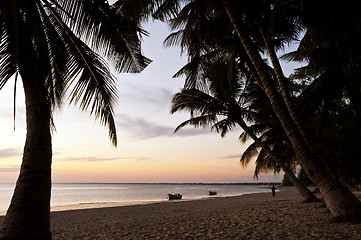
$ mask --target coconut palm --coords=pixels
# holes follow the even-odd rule
[[[114,77],[111,73],[107,63],[100,57],[99,53],[113,60],[116,71],[138,72],[142,70],[150,61],[142,56],[140,49],[139,34],[145,34],[142,30],[119,14],[106,1],[30,0],[26,1],[14,0],[0,1],[0,32],[1,36],[0,49],[0,88],[8,83],[10,78],[15,75],[20,77],[23,83],[25,96],[27,133],[20,173],[12,199],[1,229],[0,239],[51,239],[50,224],[51,166],[52,154],[51,130],[54,126],[52,119],[52,112],[63,103],[65,90],[71,90],[69,101],[78,104],[82,110],[89,110],[104,125],[108,127],[110,140],[116,146],[117,141],[113,109],[117,96],[117,91]]]
[[[316,76],[316,80],[327,90],[331,89],[335,90],[331,95],[341,91],[345,92],[359,125],[361,121],[361,94],[360,85],[361,79],[359,67],[360,46],[357,44],[360,39],[360,25],[361,19],[357,11],[361,7],[360,2],[348,1],[344,4],[340,5],[338,1],[318,1],[311,4],[304,4],[305,11],[300,17],[307,30],[304,35],[297,50],[286,55],[285,59],[299,61],[307,61],[307,66],[300,71],[309,75]],[[323,14],[315,14],[321,7],[323,10]],[[323,94],[327,95],[327,91]]]
[[[225,51],[225,54],[232,54],[235,48],[237,53],[242,54],[242,59],[246,64],[246,68],[242,71],[249,71],[254,72],[253,77],[258,78],[254,67],[251,62],[251,58],[247,55],[240,42],[231,37],[234,35],[229,32],[233,29],[230,29],[228,17],[219,1],[198,1],[188,1],[184,8],[180,10],[176,17],[170,21],[172,29],[176,31],[169,36],[166,40],[166,45],[170,45],[179,44],[184,49],[186,49],[190,60],[186,67],[178,72],[175,76],[185,73],[186,78],[185,89],[202,89],[205,83],[202,63],[204,56],[215,55],[215,51]],[[262,41],[256,43],[258,49],[262,47]],[[230,40],[233,49],[229,49],[230,45]],[[239,47],[235,47],[235,41]],[[263,38],[257,37],[255,40]],[[263,63],[263,68],[267,65]],[[204,8],[201,7],[203,3]],[[202,11],[199,12],[200,7]],[[258,34],[256,32],[251,34]],[[221,40],[219,36],[222,36]]]
[[[350,104],[344,97],[343,91],[340,91],[341,85],[340,88],[333,88],[336,86],[330,80],[329,84],[324,84],[324,79],[325,75],[316,79],[301,93],[300,98],[301,100],[297,110],[307,119],[307,127],[312,134],[311,136],[314,141],[314,148],[323,154],[319,158],[328,169],[333,173],[334,177],[339,179],[344,185],[349,186],[358,185],[360,173],[360,158],[353,149],[358,149],[361,143],[360,138],[360,133],[358,130],[358,122],[356,121],[354,113]]]
[[[275,174],[280,172],[281,168],[283,170],[286,176],[293,184],[303,198],[305,202],[312,202],[319,201],[305,185],[301,183],[299,179],[295,175],[293,169],[298,163],[293,150],[279,123],[277,120],[276,126],[268,126],[273,123],[269,121],[261,125],[260,123],[249,126],[249,130],[243,132],[240,137],[241,141],[245,142],[250,139],[256,139],[258,138],[247,133],[255,132],[259,133],[258,141],[250,144],[242,155],[240,161],[243,166],[246,166],[256,157],[255,164],[254,177],[257,178],[261,171],[268,171],[273,170]]]
[[[307,79],[308,85],[300,96],[305,104],[300,111],[304,115],[322,115],[323,126],[319,125],[317,131],[309,131],[310,133],[319,132],[318,136],[313,135],[311,139],[318,139],[317,145],[328,142],[330,146],[324,146],[321,157],[328,156],[327,163],[332,163],[336,177],[341,178],[350,185],[350,173],[358,179],[359,173],[355,174],[355,169],[360,169],[354,164],[360,160],[359,156],[345,153],[339,154],[346,149],[356,149],[360,138],[361,95],[359,61],[360,49],[357,43],[361,38],[359,29],[361,19],[356,9],[360,8],[360,2],[348,1],[341,5],[336,1],[316,1],[312,3],[306,1],[303,5],[304,10],[300,16],[301,23],[306,27],[306,31],[297,50],[286,55],[285,59],[307,62],[306,66],[298,70],[296,77],[300,79]],[[344,167],[348,168],[350,172],[341,174]],[[331,156],[326,153],[338,149]],[[328,137],[319,138],[321,132]],[[315,13],[322,8],[322,14]],[[349,114],[351,108],[353,116]],[[342,143],[341,149],[337,146]],[[324,121],[327,114],[328,120]],[[343,119],[341,123],[337,119]],[[323,127],[328,126],[328,130]]]
[[[294,166],[298,165],[293,148],[282,127],[274,113],[267,97],[256,83],[250,83],[243,94],[245,99],[247,99],[248,109],[255,113],[253,116],[253,124],[249,126],[249,130],[242,133],[240,137],[241,142],[245,142],[250,139],[259,138],[259,141],[252,143],[241,156],[241,162],[244,166],[248,164],[250,160],[257,156],[254,174],[256,178],[261,170],[273,170],[277,173],[282,168],[286,175],[296,187],[303,198],[305,202],[309,202],[318,201],[316,197],[295,177],[293,170]],[[298,88],[296,84],[292,89],[298,90]],[[252,133],[256,133],[258,137],[252,136]]]
[[[259,11],[261,9],[258,4],[254,5],[249,1],[250,6],[238,5],[244,3],[232,2],[228,0],[221,0],[224,6],[241,42],[252,62],[252,64],[256,69],[259,81],[259,83],[270,100],[272,106],[295,150],[296,155],[300,162],[303,168],[309,176],[312,181],[318,186],[330,211],[335,218],[345,218],[357,216],[361,210],[361,202],[347,189],[327,171],[323,168],[321,163],[317,159],[306,140],[297,127],[297,125],[291,117],[289,110],[285,105],[284,100],[278,93],[276,88],[266,70],[260,53],[257,49],[252,39],[249,34],[249,28],[247,24],[254,22],[261,22],[263,15]],[[249,18],[244,15],[251,13]]]
[[[194,74],[188,75],[185,84],[186,88],[193,88],[202,87],[202,77],[196,74],[202,72],[200,63],[203,49],[213,49],[217,47],[212,40],[207,37],[211,33],[218,33],[218,27],[212,21],[226,12],[230,22],[239,39],[241,48],[246,52],[248,60],[243,59],[254,78],[270,100],[271,105],[294,149],[297,157],[305,171],[321,191],[329,209],[334,217],[347,217],[357,215],[361,210],[361,202],[331,174],[318,159],[317,153],[313,150],[313,146],[304,127],[304,119],[300,118],[293,107],[293,98],[287,86],[287,81],[278,65],[278,61],[273,54],[277,48],[275,41],[277,36],[285,37],[290,41],[302,27],[303,22],[297,22],[300,14],[306,13],[304,6],[305,1],[285,0],[276,1],[272,0],[232,1],[228,0],[198,0],[178,1],[170,0],[165,2],[175,3],[180,1],[185,7],[184,11],[181,7],[175,19],[170,19],[171,25],[174,21],[179,27],[187,26],[191,27],[174,35],[171,43],[186,43],[188,56],[190,56],[190,63],[187,67],[192,67]],[[278,82],[275,83],[263,58],[264,50],[268,50]],[[273,31],[278,17],[286,23]],[[189,13],[195,13],[194,21],[187,24],[187,17],[192,15]],[[204,35],[202,29],[209,29],[209,23],[213,28]],[[230,27],[229,22],[220,26],[226,29]],[[180,15],[183,19],[177,17],[182,10],[184,14]],[[278,10],[291,9],[293,10],[284,12]],[[288,41],[280,41],[279,46]]]
[[[184,7],[180,9],[176,16],[170,20],[171,29],[175,31],[166,38],[165,42],[165,46],[180,45],[182,50],[186,51],[189,58],[189,63],[174,76],[176,77],[183,74],[186,76],[185,89],[199,89],[207,91],[207,84],[204,75],[205,62],[207,58],[212,58],[220,54],[234,56],[235,51],[238,55],[238,59],[241,56],[242,61],[251,62],[243,48],[240,48],[240,43],[231,32],[233,30],[229,27],[224,27],[229,25],[228,17],[222,7],[221,2],[217,1],[198,0],[196,1],[184,1]],[[242,72],[255,71],[250,63],[247,67],[243,66]],[[192,94],[189,95],[188,104],[192,101],[196,108],[197,103],[196,99]],[[307,200],[312,195],[314,194],[305,194]],[[172,4],[178,1],[164,1]],[[172,10],[180,7],[173,6]],[[225,103],[229,99],[222,99]],[[190,109],[191,115],[193,115],[193,111]],[[220,97],[223,95],[219,93],[218,96]],[[224,94],[224,96],[229,96],[229,94]],[[196,117],[191,119],[195,121]],[[248,127],[245,123],[243,126]],[[213,15],[217,17],[209,17]],[[214,9],[217,10],[216,14]]]
[[[271,107],[269,103],[268,99],[258,85],[254,83],[251,83],[244,92],[244,98],[247,99],[248,109],[255,113],[253,116],[253,125],[248,126],[249,130],[242,133],[239,138],[244,144],[253,137],[247,132],[253,132],[265,146],[271,150],[272,148],[272,155],[268,154],[268,150],[263,148],[255,142],[249,145],[241,157],[241,162],[244,166],[248,165],[251,160],[257,157],[254,175],[257,178],[261,170],[274,170],[275,173],[280,171],[280,165],[290,170],[298,163],[295,160],[294,152],[289,141]],[[278,162],[271,157],[275,155]]]
[[[257,137],[257,133],[262,132],[262,130],[256,127],[252,128],[247,126],[243,118],[253,121],[257,118],[257,115],[266,116],[268,124],[271,119],[269,114],[262,109],[251,108],[245,91],[250,83],[246,84],[245,89],[242,89],[242,75],[238,74],[237,68],[237,64],[220,60],[208,63],[203,67],[204,73],[202,76],[206,78],[209,85],[209,93],[196,89],[184,89],[173,97],[171,113],[182,110],[194,111],[192,118],[180,124],[176,129],[176,131],[187,125],[200,126],[210,126],[223,136],[229,131],[233,129],[235,125],[239,125],[246,133],[244,136],[251,138],[256,142],[250,146],[256,146],[262,148],[263,152],[258,156],[260,157],[265,152],[274,160],[269,162],[277,168],[282,167],[294,184],[305,201],[311,201],[317,199],[304,185],[300,184],[288,165],[287,161],[281,159],[280,155],[275,154],[275,150],[271,150],[271,144],[267,144],[263,139]],[[258,172],[260,166],[265,166],[260,162],[256,166],[256,172]],[[258,101],[258,106],[264,107],[263,101]],[[247,166],[247,163],[241,159],[242,164]],[[273,116],[276,121],[279,125],[277,119]],[[229,66],[233,66],[230,70]],[[272,148],[277,149],[277,147]]]

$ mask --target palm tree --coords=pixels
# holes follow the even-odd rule
[[[191,27],[174,35],[171,43],[185,43],[191,60],[188,66],[194,69],[194,75],[188,75],[185,84],[186,88],[192,88],[203,87],[202,78],[195,73],[201,73],[200,64],[203,49],[213,49],[217,47],[211,39],[207,39],[208,33],[219,33],[217,25],[212,25],[214,19],[220,16],[225,11],[240,41],[240,46],[246,52],[247,60],[243,59],[254,78],[270,100],[272,107],[293,147],[297,156],[303,168],[310,178],[320,189],[327,205],[334,217],[348,218],[357,215],[361,210],[361,204],[359,200],[324,168],[323,164],[318,159],[303,124],[304,119],[300,119],[293,107],[293,99],[287,87],[287,81],[278,67],[278,60],[272,55],[275,51],[274,36],[286,36],[288,40],[294,38],[304,22],[291,22],[298,21],[299,14],[305,14],[304,1],[286,0],[275,1],[271,0],[234,1],[224,0],[189,0],[185,1],[163,0],[171,6],[182,5],[177,14],[183,11],[180,15],[183,19],[170,19],[171,24],[175,23],[179,26],[188,26]],[[262,57],[263,50],[269,50],[279,83],[274,82]],[[280,16],[287,23],[275,31],[276,35],[265,36],[266,27],[275,27],[273,20]],[[282,6],[292,6],[292,11],[290,15],[279,14],[276,10],[282,10]],[[187,17],[195,13],[194,21],[187,25]],[[203,29],[209,29],[209,23],[213,28],[211,32],[207,31],[205,35]],[[225,23],[222,27],[229,28],[229,24]],[[168,19],[164,14],[163,18]],[[272,40],[272,44],[267,44]],[[283,46],[281,42],[278,46]]]
[[[344,4],[340,5],[338,1],[318,1],[311,4],[304,4],[304,11],[299,18],[306,27],[306,31],[297,50],[286,55],[286,59],[297,61],[306,61],[308,64],[302,71],[317,77],[320,83],[324,82],[324,88],[345,92],[348,99],[353,110],[355,117],[359,125],[361,122],[361,92],[360,87],[361,79],[359,67],[359,63],[360,49],[358,43],[360,39],[360,25],[361,19],[357,11],[361,7],[360,2],[348,1]],[[322,14],[317,14],[317,11],[322,8]]]
[[[241,142],[245,142],[249,139],[260,139],[250,145],[241,156],[241,163],[245,166],[249,164],[250,160],[257,156],[254,174],[256,178],[261,170],[269,170],[273,169],[276,173],[282,168],[286,175],[298,190],[305,202],[313,202],[318,200],[296,177],[292,169],[298,164],[292,146],[282,128],[269,103],[268,99],[258,85],[254,83],[250,83],[244,93],[248,103],[248,107],[251,111],[256,113],[253,117],[254,124],[248,127],[250,129],[242,133],[240,137]],[[257,134],[257,136],[253,136],[253,132]]]
[[[221,2],[205,0],[183,1],[184,6],[180,8],[179,1],[169,0],[164,2],[159,8],[163,11],[161,15],[157,9],[153,16],[162,20],[166,20],[166,16],[173,16],[176,12],[176,16],[170,20],[171,29],[175,31],[168,36],[165,41],[165,46],[180,45],[183,51],[186,51],[189,58],[189,63],[176,74],[175,77],[179,76],[183,74],[186,76],[185,89],[197,89],[206,90],[207,86],[204,76],[204,62],[207,58],[211,58],[217,56],[221,52],[226,55],[234,56],[235,51],[242,60],[248,62],[248,67],[243,67],[242,72],[252,71],[255,72],[255,70],[252,66],[244,49],[239,47],[241,43],[230,33],[231,29],[225,26],[229,25],[229,21],[227,16],[224,11],[218,11],[222,8]],[[197,99],[193,94],[189,95],[188,104],[192,103],[196,109]],[[310,191],[304,190],[308,194],[304,194],[306,200],[314,197]],[[193,115],[193,111],[191,107],[191,116]],[[242,127],[248,127],[244,123]],[[214,8],[218,10],[216,14]],[[217,16],[211,18],[210,15]]]
[[[10,77],[20,75],[24,87],[26,110],[27,133],[20,173],[10,205],[3,222],[0,234],[0,239],[51,239],[50,224],[51,166],[52,154],[51,132],[53,125],[52,112],[63,103],[64,94],[67,89],[73,88],[70,94],[70,101],[78,104],[83,111],[89,109],[102,124],[108,127],[111,141],[116,147],[117,141],[113,109],[117,96],[115,80],[106,63],[95,50],[114,61],[116,71],[138,72],[142,70],[150,61],[142,56],[140,49],[139,34],[145,34],[140,28],[128,21],[106,2],[102,1],[36,0],[30,1],[6,0],[0,2],[0,32],[1,36],[0,49],[0,88],[9,82]]]
[[[295,157],[294,152],[288,139],[282,134],[279,133],[284,131],[278,127],[281,125],[277,122],[278,129],[266,127],[269,130],[261,130],[264,133],[258,137],[253,135],[252,132],[260,132],[260,124],[257,124],[249,127],[249,129],[241,134],[240,139],[244,142],[250,139],[256,140],[245,151],[242,155],[240,161],[243,166],[247,166],[256,156],[256,164],[253,177],[258,178],[259,172],[264,171],[273,170],[276,174],[282,169],[287,177],[296,188],[305,201],[302,202],[311,202],[320,201],[295,175],[293,171],[294,166],[299,164]],[[266,123],[268,126],[269,122]]]
[[[361,7],[359,2],[348,1],[341,5],[336,1],[318,1],[310,5],[304,4],[305,11],[301,18],[307,30],[304,35],[297,50],[286,55],[284,59],[307,62],[306,66],[298,70],[296,77],[300,79],[307,79],[310,83],[301,96],[306,103],[303,107],[304,113],[318,117],[324,123],[318,126],[316,133],[311,138],[318,139],[317,144],[321,148],[323,153],[320,159],[325,159],[331,171],[344,185],[353,187],[360,184],[360,156],[353,150],[359,148],[361,135],[361,90],[360,85],[361,81],[360,68],[360,49],[357,43],[361,40],[360,31],[360,16],[355,12]],[[323,15],[314,14],[322,8]]]
[[[256,118],[256,115],[267,115],[266,121],[270,122],[269,109],[268,112],[251,107],[247,95],[248,88],[251,83],[246,84],[245,89],[242,91],[240,76],[237,71],[237,64],[223,61],[216,61],[214,62],[205,64],[203,68],[205,72],[202,76],[206,78],[209,85],[209,92],[196,89],[184,89],[175,95],[172,101],[171,113],[185,109],[195,113],[190,119],[180,124],[175,131],[177,131],[186,125],[201,126],[210,126],[223,136],[237,124],[245,131],[246,135],[253,139],[255,142],[252,146],[261,147],[263,151],[274,160],[269,162],[275,166],[281,166],[294,184],[306,203],[317,199],[305,186],[300,183],[291,170],[286,161],[279,157],[275,152],[276,147],[272,150],[264,140],[256,136],[256,132],[262,132],[262,130],[248,127],[243,118],[247,118],[250,122]],[[258,101],[258,106],[265,107],[264,101]],[[259,166],[265,164],[256,165],[256,173]],[[240,160],[246,166],[246,161]],[[234,67],[230,70],[229,65]],[[279,130],[279,124],[276,124]],[[258,90],[261,95],[263,94]]]
[[[354,113],[350,104],[344,96],[340,82],[330,77],[327,85],[326,82],[326,76],[331,76],[328,74],[322,74],[303,90],[299,97],[300,101],[298,105],[298,111],[307,121],[306,128],[311,132],[315,150],[323,153],[319,158],[328,169],[333,173],[334,177],[338,179],[346,186],[354,186],[359,184],[360,174],[360,158],[354,150],[359,148],[361,143],[360,139],[360,135]],[[339,85],[339,89],[334,87]]]
[[[361,210],[361,202],[356,197],[328,172],[324,170],[321,163],[317,159],[299,130],[296,123],[291,117],[290,113],[285,104],[283,99],[278,93],[276,87],[273,83],[264,66],[262,58],[249,34],[249,28],[246,27],[247,23],[262,21],[262,13],[258,13],[263,3],[257,1],[258,4],[251,6],[256,2],[248,2],[249,6],[241,6],[236,4],[244,4],[237,2],[237,3],[226,0],[221,0],[227,12],[238,36],[241,41],[257,72],[257,79],[270,100],[272,106],[295,150],[296,155],[300,162],[303,168],[309,176],[312,181],[319,187],[325,201],[333,216],[338,219],[353,217],[357,216]],[[249,14],[251,18],[247,18],[246,14]]]

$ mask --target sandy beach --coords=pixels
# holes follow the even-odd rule
[[[303,203],[294,188],[281,188],[274,198],[271,193],[261,193],[222,198],[218,197],[192,201],[176,201],[137,205],[63,211],[51,212],[51,220],[53,239],[169,239],[308,239],[361,239],[361,224],[340,223],[330,223],[331,216],[326,208],[322,207],[322,203]]]

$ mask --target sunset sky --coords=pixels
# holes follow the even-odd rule
[[[80,111],[77,106],[66,103],[60,111],[54,115],[56,130],[53,134],[53,182],[222,182],[226,183],[235,182],[253,182],[253,164],[244,169],[239,163],[239,159],[246,146],[239,142],[240,129],[235,130],[224,138],[209,129],[198,129],[188,128],[173,134],[175,127],[190,116],[186,113],[177,113],[172,115],[169,113],[172,95],[181,89],[185,80],[171,78],[186,62],[186,56],[181,57],[179,48],[163,48],[163,40],[169,33],[168,27],[164,23],[154,22],[143,27],[152,34],[149,38],[145,38],[143,44],[144,54],[154,61],[140,74],[117,74],[119,90],[119,101],[115,113],[117,125],[118,147],[114,148],[108,138],[108,130],[99,124],[89,113]],[[17,87],[16,112],[16,128],[14,132],[13,110],[14,82],[12,79],[0,92],[0,129],[1,133],[0,142],[0,182],[11,183],[15,182],[18,175],[25,138],[25,115],[23,90],[19,80]],[[281,181],[282,176],[275,177],[272,172],[267,175],[261,174],[259,181]]]

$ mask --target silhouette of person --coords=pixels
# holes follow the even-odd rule
[[[274,184],[271,188],[272,192],[272,195],[274,198],[275,194],[276,186],[275,188]]]

